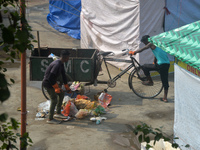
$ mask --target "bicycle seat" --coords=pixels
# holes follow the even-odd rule
[[[106,56],[112,53],[115,54],[112,52],[106,52],[100,51],[99,54],[103,56]]]

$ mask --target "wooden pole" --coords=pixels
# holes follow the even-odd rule
[[[24,50],[24,51],[21,55],[21,136],[23,136],[26,131],[26,113],[27,115],[26,106],[26,50]],[[21,30],[23,30],[25,23],[24,25],[25,13],[25,0],[20,0],[20,8],[21,24]],[[22,145],[20,141],[20,150],[26,150],[26,146],[25,148],[22,148]]]
[[[40,51],[40,44],[39,31],[37,31],[37,35],[38,43],[38,52],[39,56],[41,56]]]

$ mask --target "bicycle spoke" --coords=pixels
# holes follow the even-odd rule
[[[128,79],[130,79],[129,84],[130,84],[133,91],[137,96],[144,98],[152,98],[158,95],[162,90],[162,83],[160,79],[160,76],[158,75],[153,76],[152,79],[154,83],[152,86],[144,85],[143,86],[141,78],[144,79],[145,79],[144,73],[143,73],[142,69],[140,69],[138,70],[139,74],[139,79],[137,73],[138,72],[135,72],[131,75],[133,76]]]

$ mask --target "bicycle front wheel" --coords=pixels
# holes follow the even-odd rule
[[[151,76],[153,81],[153,85],[152,86],[144,85],[141,83],[146,80],[146,76],[145,76],[143,71],[140,66],[139,68],[134,69],[131,73],[129,77],[129,85],[133,92],[138,96],[142,98],[153,98],[160,94],[163,88],[160,76],[161,75],[157,72],[153,73]]]
[[[43,83],[41,87],[42,91],[42,92],[44,96],[47,100],[50,100],[50,97],[47,91],[43,85]]]

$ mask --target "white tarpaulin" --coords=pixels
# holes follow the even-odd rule
[[[190,149],[200,150],[200,135],[199,137],[200,129],[199,125],[200,117],[200,108],[199,110],[200,102],[200,87],[199,89],[200,83],[200,77],[197,76],[186,70],[175,64],[174,66],[175,70],[175,111],[174,128],[174,132],[176,138],[177,136],[179,139],[175,141],[180,145],[182,145],[181,149],[188,149],[184,147],[186,144],[190,144]]]
[[[164,12],[165,0],[104,0],[82,0],[81,23],[81,48],[95,48],[101,51],[111,51],[115,53],[116,57],[125,59],[129,59],[129,56],[122,56],[121,50],[127,48],[135,50],[139,48],[145,46],[140,43],[141,36],[148,34],[151,36],[156,35],[163,32],[163,26]],[[137,60],[142,64],[145,63],[153,63],[153,53],[150,51],[146,51],[136,55]],[[123,63],[115,63],[114,65],[120,68],[124,68],[126,65]]]

